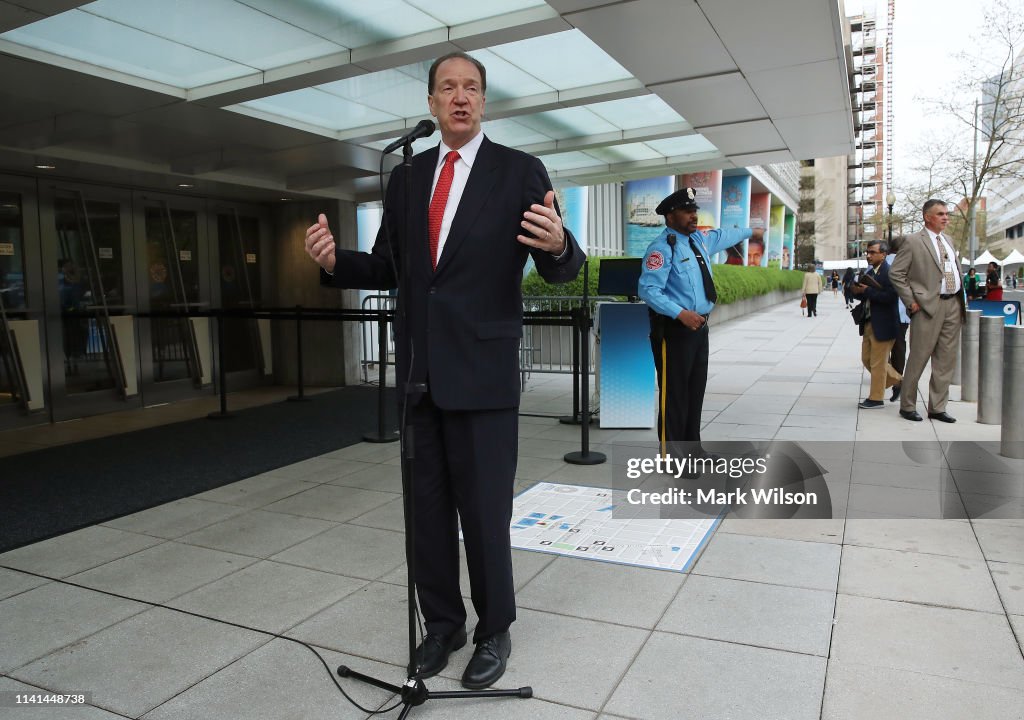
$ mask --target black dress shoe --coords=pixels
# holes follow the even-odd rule
[[[892,387],[892,392],[890,402],[895,402],[899,398],[901,391],[901,384],[897,384]]]
[[[453,652],[465,646],[467,639],[466,630],[464,626],[447,636],[434,633],[428,633],[416,651],[416,662],[417,670],[416,677],[423,679],[435,676],[447,666],[449,655]]]
[[[884,407],[884,402],[881,400],[877,400],[865,399],[858,403],[858,407],[862,409],[876,409]]]
[[[936,413],[928,413],[929,419],[938,420],[942,422],[949,423],[955,423],[957,419],[944,412]]]
[[[474,653],[463,674],[462,685],[467,688],[476,690],[486,688],[498,680],[505,672],[508,658],[511,651],[511,641],[509,631],[497,634],[477,643]]]
[[[899,412],[900,416],[907,420],[916,421],[923,421],[923,419],[919,413],[915,410],[908,411],[901,410]]]

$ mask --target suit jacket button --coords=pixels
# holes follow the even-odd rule
[[[429,290],[429,294],[434,295],[432,294],[436,294],[436,288],[432,287]]]

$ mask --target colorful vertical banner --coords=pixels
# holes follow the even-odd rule
[[[695,190],[698,207],[698,229],[705,232],[721,226],[722,170],[709,171],[680,175],[679,180],[679,188],[691,187]]]
[[[795,237],[795,214],[787,211],[785,215],[781,265],[782,269],[793,269],[795,261],[794,245]]]
[[[751,204],[751,176],[747,175],[725,176],[722,180],[721,227],[725,229],[750,227]],[[716,260],[735,265],[744,265],[748,250],[746,239],[743,242],[716,255]]]
[[[770,235],[767,239],[766,256],[766,267],[780,268],[785,225],[785,206],[781,205],[771,206],[770,219]]]
[[[765,233],[763,242],[747,242],[747,266],[764,266],[766,261],[765,245],[768,241],[770,233],[770,193],[757,193],[751,195],[750,206],[750,215],[749,226],[753,229],[763,229]]]
[[[642,257],[650,244],[662,231],[664,224],[664,219],[654,211],[660,202],[674,191],[674,178],[670,176],[625,182],[623,204],[625,219],[625,235],[624,239],[625,255],[629,257]]]
[[[589,189],[585,186],[570,186],[555,190],[556,202],[563,222],[563,226],[573,234],[579,246],[589,253],[588,248],[588,225]],[[532,256],[528,256],[523,271],[524,279],[535,266]]]

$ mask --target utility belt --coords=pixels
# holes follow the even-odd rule
[[[649,319],[651,331],[651,338],[659,343],[664,338],[669,327],[676,325],[685,330],[688,330],[675,318],[671,318],[648,308]],[[701,329],[706,328],[711,313],[707,314],[701,314],[705,322]]]

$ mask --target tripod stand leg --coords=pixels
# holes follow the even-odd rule
[[[351,678],[393,693],[398,694],[402,693],[403,687],[389,683],[353,670],[344,665],[340,665],[337,669],[338,676],[344,678]]]

